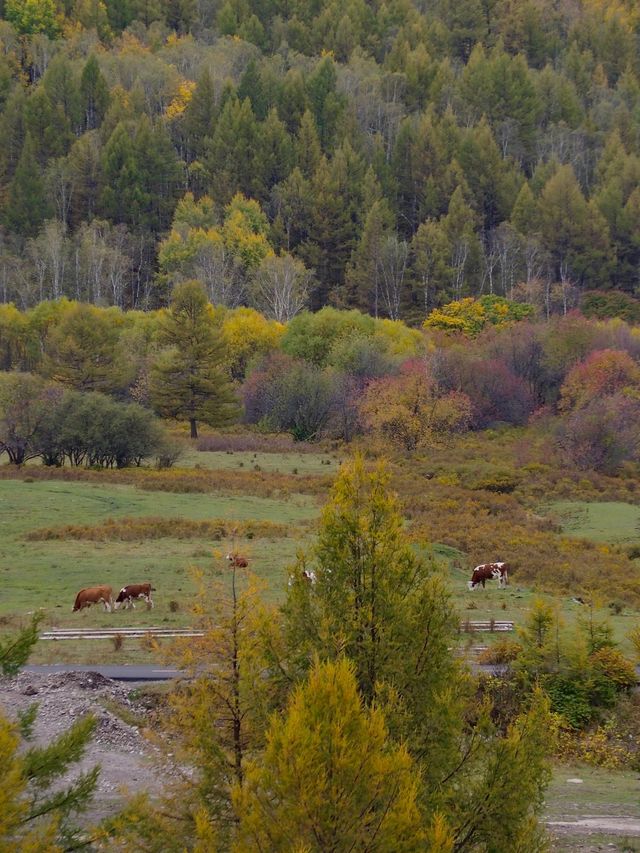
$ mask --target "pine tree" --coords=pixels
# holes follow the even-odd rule
[[[227,100],[218,119],[213,136],[207,145],[206,164],[210,179],[212,196],[220,203],[226,204],[238,192],[242,192],[246,195],[252,195],[255,183],[256,161],[256,153],[258,145],[258,126],[249,100],[240,101],[235,95]]]
[[[473,850],[478,843],[490,849],[543,850],[537,819],[548,774],[547,758],[552,736],[547,700],[534,695],[530,709],[521,714],[503,738],[492,723],[489,704],[479,706],[473,686],[450,652],[458,623],[444,579],[430,566],[418,558],[406,540],[397,499],[389,490],[389,475],[383,466],[367,472],[361,457],[343,466],[321,519],[316,548],[298,561],[284,610],[287,654],[286,663],[273,671],[305,672],[315,657],[332,661],[346,656],[352,661],[358,689],[366,703],[385,708],[391,733],[407,746],[422,776],[419,797],[428,833],[445,850]],[[500,798],[509,796],[509,819],[501,824]],[[304,572],[315,572],[315,584],[306,581]],[[492,833],[502,841],[493,848]]]
[[[383,853],[399,853],[419,850],[424,839],[416,796],[416,773],[406,749],[390,741],[382,712],[376,708],[365,708],[358,694],[352,665],[344,659],[333,663],[316,663],[305,683],[295,690],[283,718],[273,717],[267,736],[267,747],[263,758],[248,769],[245,786],[236,788],[235,797],[240,819],[238,841],[234,847],[236,851],[270,850],[274,853],[294,850],[347,852],[373,850]]]
[[[86,809],[96,789],[99,772],[99,767],[79,774],[72,782],[65,779],[70,767],[82,759],[96,726],[95,718],[87,715],[44,746],[36,746],[32,743],[37,711],[37,704],[18,714],[17,722],[11,722],[0,713],[0,850],[40,853],[59,853],[87,843],[87,832],[77,827],[75,820],[77,815]],[[0,644],[0,673],[13,676],[24,664],[37,641],[41,615],[35,615],[29,626]]]
[[[267,117],[269,105],[262,81],[262,76],[255,59],[251,58],[239,82],[237,92],[237,97],[241,102],[248,98],[251,104],[254,115],[258,121],[263,121]]]
[[[49,332],[46,343],[44,368],[46,373],[57,382],[80,391],[97,391],[107,393],[122,391],[133,378],[133,367],[127,360],[119,342],[119,331],[112,318],[101,309],[89,304],[76,303],[66,312],[59,323]]]
[[[237,414],[237,404],[229,381],[220,368],[225,354],[223,343],[218,330],[212,320],[211,310],[202,286],[198,282],[189,281],[175,287],[170,308],[160,332],[160,341],[169,348],[159,356],[151,371],[151,395],[154,406],[161,415],[189,422],[191,437],[197,438],[197,421],[202,421],[212,426],[219,426],[232,422]]]
[[[334,61],[331,57],[327,56],[319,62],[307,81],[307,90],[311,107],[316,123],[322,148],[326,152],[331,150],[335,144],[338,125],[344,109],[344,99],[337,91],[337,74]]]
[[[529,183],[525,181],[520,189],[513,206],[511,214],[510,221],[514,228],[523,236],[531,236],[539,230],[539,216],[537,204]]]
[[[135,822],[123,827],[124,846],[160,853],[178,853],[186,849],[212,853],[210,846],[198,847],[204,826],[214,833],[219,849],[229,850],[238,819],[232,804],[232,789],[244,782],[248,759],[263,748],[269,714],[273,709],[273,683],[264,676],[263,639],[273,633],[274,613],[262,603],[263,583],[244,570],[231,565],[222,579],[213,581],[203,572],[193,572],[196,594],[193,614],[203,637],[176,641],[166,651],[167,664],[181,668],[189,676],[179,689],[171,693],[163,723],[182,762],[193,768],[158,804],[146,804],[137,813]]]
[[[380,286],[382,249],[386,238],[393,232],[393,217],[388,204],[384,198],[373,202],[372,206],[364,208],[368,211],[359,242],[352,254],[346,276],[346,283],[349,305],[370,313],[377,317],[381,308]]]
[[[291,139],[284,124],[278,117],[277,110],[273,107],[269,112],[265,121],[260,124],[256,157],[256,173],[254,179],[254,190],[258,198],[265,201],[269,198],[272,187],[286,178],[291,170],[293,158],[293,147]]]
[[[336,153],[330,163],[323,157],[312,180],[312,191],[313,203],[310,209],[309,238],[304,247],[303,253],[308,267],[314,269],[319,280],[319,286],[312,298],[312,308],[318,309],[325,304],[331,291],[343,285],[346,265],[356,244],[359,230],[359,217],[364,166],[361,159],[346,142]]]

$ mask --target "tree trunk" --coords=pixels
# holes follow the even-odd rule
[[[190,436],[193,440],[198,438],[197,427],[197,423],[195,418],[191,418],[189,422],[190,422]]]

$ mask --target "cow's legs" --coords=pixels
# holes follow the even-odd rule
[[[154,603],[150,595],[145,597],[146,598],[147,606],[148,609],[153,609],[154,605]]]

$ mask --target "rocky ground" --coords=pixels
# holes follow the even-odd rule
[[[128,792],[148,791],[152,796],[160,793],[165,783],[177,773],[169,755],[151,740],[149,729],[145,728],[148,717],[144,702],[132,698],[133,685],[113,681],[96,673],[63,673],[52,675],[21,674],[11,679],[0,679],[0,708],[11,717],[34,703],[38,703],[38,714],[34,732],[35,743],[46,744],[87,713],[92,713],[97,719],[97,727],[90,746],[81,762],[73,767],[69,778],[98,764],[101,770],[91,818],[98,819],[115,811]],[[141,721],[142,727],[121,719],[120,713],[127,719]]]

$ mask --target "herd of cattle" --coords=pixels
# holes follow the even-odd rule
[[[129,584],[121,588],[114,602],[112,586],[106,585],[101,585],[80,590],[76,597],[73,609],[74,612],[89,606],[102,603],[107,611],[116,610],[122,605],[124,609],[135,608],[135,600],[145,600],[148,610],[154,606],[151,594],[156,589],[148,582],[136,584]],[[505,588],[508,584],[508,577],[509,565],[504,562],[495,562],[478,565],[474,568],[471,579],[468,583],[469,590],[473,590],[481,586],[485,588],[486,581],[497,580],[500,588]],[[232,568],[245,568],[249,565],[247,558],[235,553],[226,554],[227,560]],[[309,582],[315,585],[316,577],[314,571],[303,570],[303,577]]]
[[[152,609],[154,605],[151,593],[156,589],[149,582],[134,584],[128,584],[121,588],[114,601],[113,596],[113,588],[109,585],[100,585],[83,589],[78,592],[73,607],[73,613],[95,604],[103,604],[106,611],[110,612],[122,606],[126,609],[135,608],[135,600],[145,600],[148,609]],[[248,568],[248,559],[236,553],[228,553],[226,558],[232,568]]]

